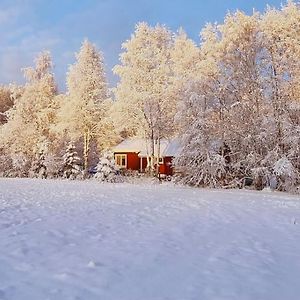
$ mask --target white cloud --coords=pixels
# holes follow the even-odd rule
[[[1,26],[7,24],[7,23],[11,23],[15,21],[18,17],[20,15],[20,11],[19,8],[15,7],[8,7],[10,8],[2,9],[0,7],[0,24]]]
[[[24,82],[22,71],[24,67],[32,66],[34,59],[38,53],[44,50],[50,50],[50,51],[54,48],[60,43],[60,39],[53,36],[46,32],[38,32],[38,33],[27,36],[18,42],[18,45],[1,47],[0,56],[0,83],[7,83],[11,82],[22,83]]]

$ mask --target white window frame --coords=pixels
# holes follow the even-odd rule
[[[115,161],[116,165],[120,168],[127,168],[127,154],[115,154]],[[117,160],[118,156],[120,158],[120,162],[124,161],[123,160],[124,157],[125,159],[125,165],[121,165],[117,163],[118,159]]]
[[[154,164],[157,164],[157,160],[159,165],[165,164],[164,163],[164,157],[159,157],[159,159],[156,158],[158,157],[154,157]]]

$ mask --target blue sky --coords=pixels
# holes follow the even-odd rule
[[[111,72],[112,67],[117,64],[122,42],[128,39],[133,31],[136,23],[140,21],[145,21],[153,25],[157,23],[165,24],[175,32],[180,26],[185,29],[189,36],[198,43],[200,30],[208,22],[221,22],[227,12],[239,9],[250,14],[254,8],[262,12],[268,4],[279,8],[282,2],[281,0],[156,0],[39,0],[0,0],[0,84],[5,84],[10,82],[23,83],[21,68],[32,65],[32,61],[38,52],[46,49],[51,51],[55,67],[54,71],[61,91],[65,88],[65,75],[69,64],[74,63],[74,53],[78,50],[83,39],[87,38],[94,43],[104,53],[108,79],[112,87],[116,84],[117,79]]]

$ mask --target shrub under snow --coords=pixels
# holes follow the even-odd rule
[[[31,168],[29,172],[30,177],[38,178],[42,178],[43,179],[47,178],[47,168],[45,164],[45,155],[44,150],[40,150],[36,155],[35,159],[33,160]]]
[[[68,148],[67,146],[66,152],[64,156],[63,175],[64,178],[71,179],[81,178],[82,176],[82,172],[80,163],[81,161],[76,152],[75,147],[73,143],[69,143]]]
[[[297,182],[298,179],[299,181],[299,175],[297,171],[294,167],[293,165],[288,158],[284,157],[283,157],[276,162],[274,166],[274,175],[276,176],[278,183],[277,189],[285,191],[291,191],[293,186],[295,186]]]
[[[100,159],[96,167],[96,171],[95,178],[103,182],[118,182],[122,181],[120,173],[118,168],[115,164],[114,160],[110,158],[109,154],[104,154],[104,156],[100,158]]]

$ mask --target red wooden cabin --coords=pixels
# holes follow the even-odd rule
[[[150,145],[143,139],[131,138],[125,140],[118,145],[113,149],[115,162],[120,169],[133,170],[141,172],[145,172],[147,165],[147,158],[149,155]],[[174,171],[172,164],[173,159],[179,154],[180,150],[180,146],[177,139],[170,140],[164,139],[160,143],[159,167],[160,173],[167,176],[172,175]],[[155,156],[158,157],[157,152],[157,145],[155,145]]]

